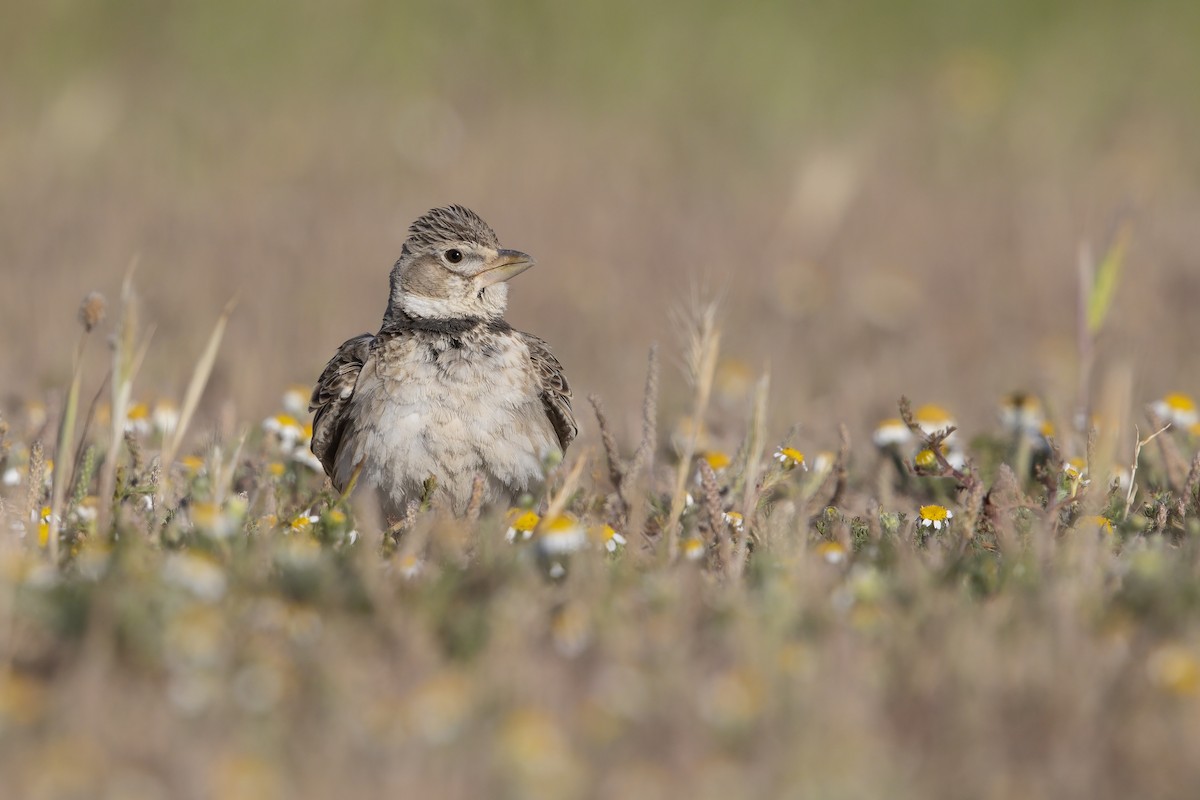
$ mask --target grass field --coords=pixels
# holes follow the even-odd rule
[[[1200,777],[1200,435],[1193,396],[1200,392],[1200,293],[1195,82],[1200,17],[1191,3],[755,4],[734,14],[718,4],[553,3],[214,3],[5,3],[0,43],[0,336],[0,796],[17,798],[570,797],[1191,797]],[[536,498],[455,521],[421,508],[397,522],[331,490],[306,453],[306,391],[340,341],[379,324],[387,273],[412,218],[447,201],[470,204],[539,266],[513,283],[510,321],[549,340],[571,379],[582,434]]]

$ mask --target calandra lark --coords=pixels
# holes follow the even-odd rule
[[[507,500],[532,488],[540,480],[546,457],[563,452],[578,432],[570,404],[571,394],[560,364],[542,339],[514,330],[503,318],[507,303],[507,281],[535,264],[526,253],[501,248],[491,227],[472,210],[454,205],[432,210],[414,222],[391,273],[388,303],[378,334],[363,334],[345,342],[326,366],[312,394],[310,409],[315,412],[311,447],[338,491],[344,491],[357,473],[357,485],[376,488],[388,519],[396,519],[431,486],[435,486],[434,500],[460,514],[468,507],[476,475],[482,475],[485,501]]]

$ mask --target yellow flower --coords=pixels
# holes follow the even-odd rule
[[[194,455],[190,455],[181,459],[181,464],[189,475],[197,475],[202,474],[205,470],[205,463],[203,459]]]
[[[52,518],[51,508],[48,506],[43,506],[38,517],[38,541],[39,547],[45,548],[48,544],[50,535],[50,525]]]
[[[918,523],[921,527],[930,528],[939,531],[944,527],[948,527],[953,514],[949,509],[943,506],[935,504],[920,506],[918,518]]]
[[[699,560],[705,555],[706,547],[702,540],[694,536],[690,536],[684,539],[682,546],[682,552],[685,559],[692,561]]]
[[[612,553],[616,551],[627,543],[626,538],[609,525],[606,524],[592,529],[593,536],[608,552]]]
[[[127,409],[125,430],[136,435],[147,435],[151,429],[150,407],[144,403],[139,402],[132,405]]]
[[[733,511],[724,513],[724,520],[739,533],[743,531],[745,523],[743,515],[739,512]]]
[[[940,406],[932,404],[926,404],[918,408],[914,413],[913,418],[919,428],[929,436],[956,424],[947,410]]]
[[[966,463],[966,457],[964,453],[956,448],[943,444],[940,449],[951,469],[962,469]],[[925,448],[918,452],[914,459],[914,464],[918,469],[927,470],[936,470],[940,463],[931,449]]]
[[[278,437],[280,448],[286,451],[291,451],[299,442],[303,441],[305,434],[305,429],[296,418],[286,413],[280,413],[263,421],[263,429]]]
[[[1162,689],[1176,695],[1193,696],[1200,693],[1200,662],[1190,650],[1178,644],[1166,644],[1154,651],[1147,661],[1146,669],[1152,682]]]
[[[731,462],[731,458],[723,452],[719,451],[708,451],[700,455],[709,465],[714,472],[718,472],[728,466]]]
[[[1186,429],[1199,422],[1200,418],[1195,401],[1192,397],[1184,393],[1172,392],[1151,404],[1151,408],[1157,416],[1177,427]]]
[[[586,533],[583,527],[572,517],[568,515],[560,515],[550,520],[543,529],[537,543],[540,550],[550,554],[559,554],[573,552],[580,549],[586,543]]]
[[[781,446],[775,452],[773,457],[780,462],[784,469],[790,470],[799,467],[808,470],[803,453],[794,448]]]
[[[1114,529],[1111,521],[1105,517],[1100,515],[1093,515],[1080,518],[1076,524],[1075,528],[1093,528],[1108,536],[1114,535]]]
[[[924,469],[933,469],[937,467],[938,463],[936,456],[932,449],[925,448],[918,452],[913,461],[917,467]]]
[[[219,505],[211,502],[196,502],[190,505],[190,516],[194,524],[198,527],[204,529],[210,529],[216,527],[219,522],[221,514],[221,509]]]
[[[534,512],[514,508],[510,510],[508,514],[510,525],[505,534],[506,541],[513,542],[519,538],[523,540],[528,540],[540,521],[539,516]]]
[[[314,523],[319,522],[319,517],[308,512],[303,512],[291,520],[290,525],[290,529],[295,532],[306,530]]]
[[[268,464],[267,470],[270,475],[277,478],[283,476],[286,470],[285,466],[282,462],[274,461]]]
[[[846,549],[840,542],[826,540],[820,543],[816,548],[816,553],[820,556],[827,562],[831,564],[839,564],[845,561],[847,553]]]
[[[267,428],[271,430],[276,430],[280,428],[299,428],[300,425],[297,419],[286,413],[281,413],[269,418]]]
[[[402,576],[406,579],[411,580],[419,576],[423,569],[424,565],[424,561],[414,554],[409,553],[401,556],[398,563],[398,568]]]
[[[1062,468],[1063,474],[1070,480],[1074,481],[1086,477],[1088,473],[1086,462],[1081,458],[1071,458],[1063,463]]]

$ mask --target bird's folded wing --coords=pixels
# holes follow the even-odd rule
[[[562,364],[554,357],[545,341],[533,335],[520,333],[529,350],[539,388],[539,392],[547,415],[555,431],[561,447],[564,453],[578,431],[571,407],[572,394],[563,372]]]
[[[371,347],[375,337],[370,334],[362,334],[345,342],[325,367],[312,394],[309,410],[315,412],[311,448],[324,467],[331,477],[348,419],[347,409],[354,393],[361,370],[371,354]]]

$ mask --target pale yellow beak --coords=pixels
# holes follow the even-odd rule
[[[488,261],[483,268],[474,277],[481,289],[498,283],[507,281],[533,266],[535,262],[532,257],[525,253],[516,250],[502,249],[497,252],[496,257]]]

